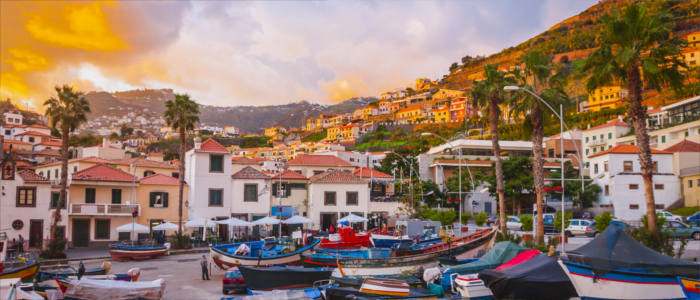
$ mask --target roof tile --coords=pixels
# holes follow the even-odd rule
[[[354,176],[349,172],[338,170],[331,170],[326,172],[315,175],[310,178],[311,183],[330,183],[353,184],[363,184],[367,182],[359,177]]]
[[[621,144],[606,150],[589,156],[589,158],[595,157],[607,154],[638,154],[638,149],[636,146],[627,144]],[[656,149],[651,149],[651,154],[672,154],[672,152],[658,150]]]
[[[303,175],[295,171],[291,170],[285,170],[285,171],[281,173],[281,179],[299,179],[306,180],[307,178]],[[274,180],[275,179],[280,179],[280,174],[272,174]]]
[[[270,177],[264,174],[260,171],[249,166],[248,166],[232,175],[233,180],[234,179],[269,179]]]
[[[393,176],[374,169],[372,169],[365,167],[364,167],[356,169],[351,173],[355,176],[363,178],[393,178]]]
[[[96,165],[75,173],[72,176],[72,180],[102,181],[132,182],[139,182],[138,178],[130,174],[119,169],[108,166],[100,163]]]
[[[18,172],[18,175],[26,182],[48,182],[49,180],[29,170],[23,170]]]
[[[227,149],[215,140],[210,138],[200,144],[200,149],[197,150],[197,152],[205,152],[224,153],[229,153],[228,149]]]
[[[341,159],[331,155],[313,155],[303,154],[296,156],[293,160],[288,161],[287,165],[305,166],[303,165],[322,166],[348,167],[353,167],[353,165]]]
[[[179,185],[179,179],[169,176],[162,174],[157,173],[141,178],[140,180],[140,184],[166,185]]]
[[[670,147],[665,149],[664,151],[673,152],[700,152],[700,144],[688,140],[684,140]]]

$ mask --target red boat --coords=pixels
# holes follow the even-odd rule
[[[340,227],[338,234],[332,234],[327,238],[322,239],[318,247],[325,249],[353,249],[363,247],[367,247],[371,246],[370,234],[355,234],[354,230],[350,227]]]

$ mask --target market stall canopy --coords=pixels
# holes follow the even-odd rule
[[[203,218],[197,218],[188,221],[185,223],[185,227],[195,228],[198,227],[204,227],[205,225],[205,219]],[[216,222],[215,224],[214,222],[209,220],[210,221],[206,221],[206,225],[207,227],[212,228],[216,226]]]
[[[283,221],[282,222],[282,223],[287,224],[309,224],[314,222],[310,219],[297,215],[296,215],[292,217]]]
[[[369,220],[368,219],[354,214],[350,214],[338,220],[339,223],[342,222],[357,223],[366,222]]]
[[[270,225],[279,224],[280,222],[280,220],[276,218],[267,216],[267,217],[262,218],[257,220],[252,223],[254,225]]]
[[[252,226],[251,222],[246,221],[236,218],[231,217],[231,218],[223,220],[214,221],[214,223],[225,225],[243,227],[248,226]]]
[[[123,225],[116,228],[118,233],[119,232],[133,232],[131,231],[138,233],[148,233],[150,232],[150,228],[146,226],[136,223],[128,223]]]
[[[175,224],[170,222],[165,222],[153,227],[152,229],[155,230],[165,230],[163,231],[172,230],[177,230],[179,229],[178,225]]]

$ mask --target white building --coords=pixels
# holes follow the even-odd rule
[[[78,149],[78,158],[95,157],[106,159],[121,159],[126,158],[126,151],[117,146],[111,145],[107,137],[103,137],[102,144],[96,145],[89,147],[83,147]]]
[[[190,219],[205,218],[228,218],[233,210],[232,205],[231,153],[224,147],[213,139],[209,139],[203,142],[196,137],[194,148],[188,151],[185,155],[186,164],[185,179],[190,186],[189,193],[188,214]]]
[[[614,216],[623,220],[638,221],[646,212],[645,187],[642,176],[636,146],[630,145],[619,145],[599,153],[589,156],[591,178],[599,185],[602,191],[599,195],[596,206],[604,210],[611,210]],[[678,177],[673,173],[673,156],[671,152],[652,150],[652,159],[656,165],[653,175],[654,195],[657,209],[665,209],[680,198]]]
[[[3,118],[4,124],[17,125],[22,125],[23,123],[23,115],[17,111],[9,111],[4,113],[3,114]]]
[[[330,225],[337,226],[337,220],[351,213],[361,216],[366,217],[369,212],[369,194],[368,181],[352,175],[351,173],[338,170],[332,170],[312,176],[309,180],[309,209],[308,216],[313,222],[313,229],[327,229]]]
[[[589,168],[589,156],[593,155],[611,148],[619,143],[619,138],[629,133],[632,128],[630,125],[623,121],[621,117],[619,117],[603,124],[583,130],[582,149],[582,155],[585,168]]]
[[[669,127],[648,131],[650,147],[663,149],[683,141],[684,140],[689,140],[700,144],[700,120],[696,120]],[[631,144],[635,143],[636,139],[635,135],[631,135],[618,139],[617,144]]]
[[[334,156],[328,155],[312,155],[303,154],[295,156],[295,158],[287,162],[288,168],[301,174],[308,178],[315,175],[323,173],[331,169],[348,171],[352,171],[355,167],[354,165]]]
[[[329,151],[312,153],[312,155],[327,155],[334,156],[343,160],[357,167],[369,167],[369,162],[374,166],[380,166],[382,161],[386,156],[386,154],[382,152],[370,152],[348,151],[339,151]]]
[[[224,133],[228,136],[238,136],[240,132],[239,129],[234,126],[225,126],[224,129]]]
[[[231,215],[246,220],[252,220],[261,217],[267,216],[270,212],[270,195],[271,191],[270,180],[270,176],[265,175],[260,171],[252,167],[248,166],[235,173],[231,176],[232,180],[230,187],[232,191],[232,208]]]

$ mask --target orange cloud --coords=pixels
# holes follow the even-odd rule
[[[12,48],[7,50],[8,54],[14,58],[7,58],[2,60],[11,64],[15,70],[19,72],[35,70],[40,70],[46,68],[49,64],[48,59],[41,54],[32,50],[24,48]]]
[[[14,73],[4,72],[0,74],[0,95],[3,99],[7,98],[14,99],[27,97],[29,94],[29,89],[22,78]]]
[[[329,82],[322,82],[321,86],[325,95],[325,99],[329,99],[333,102],[338,102],[363,95],[367,94],[368,87],[363,82],[361,77],[356,75],[348,75],[344,76],[340,76]]]

